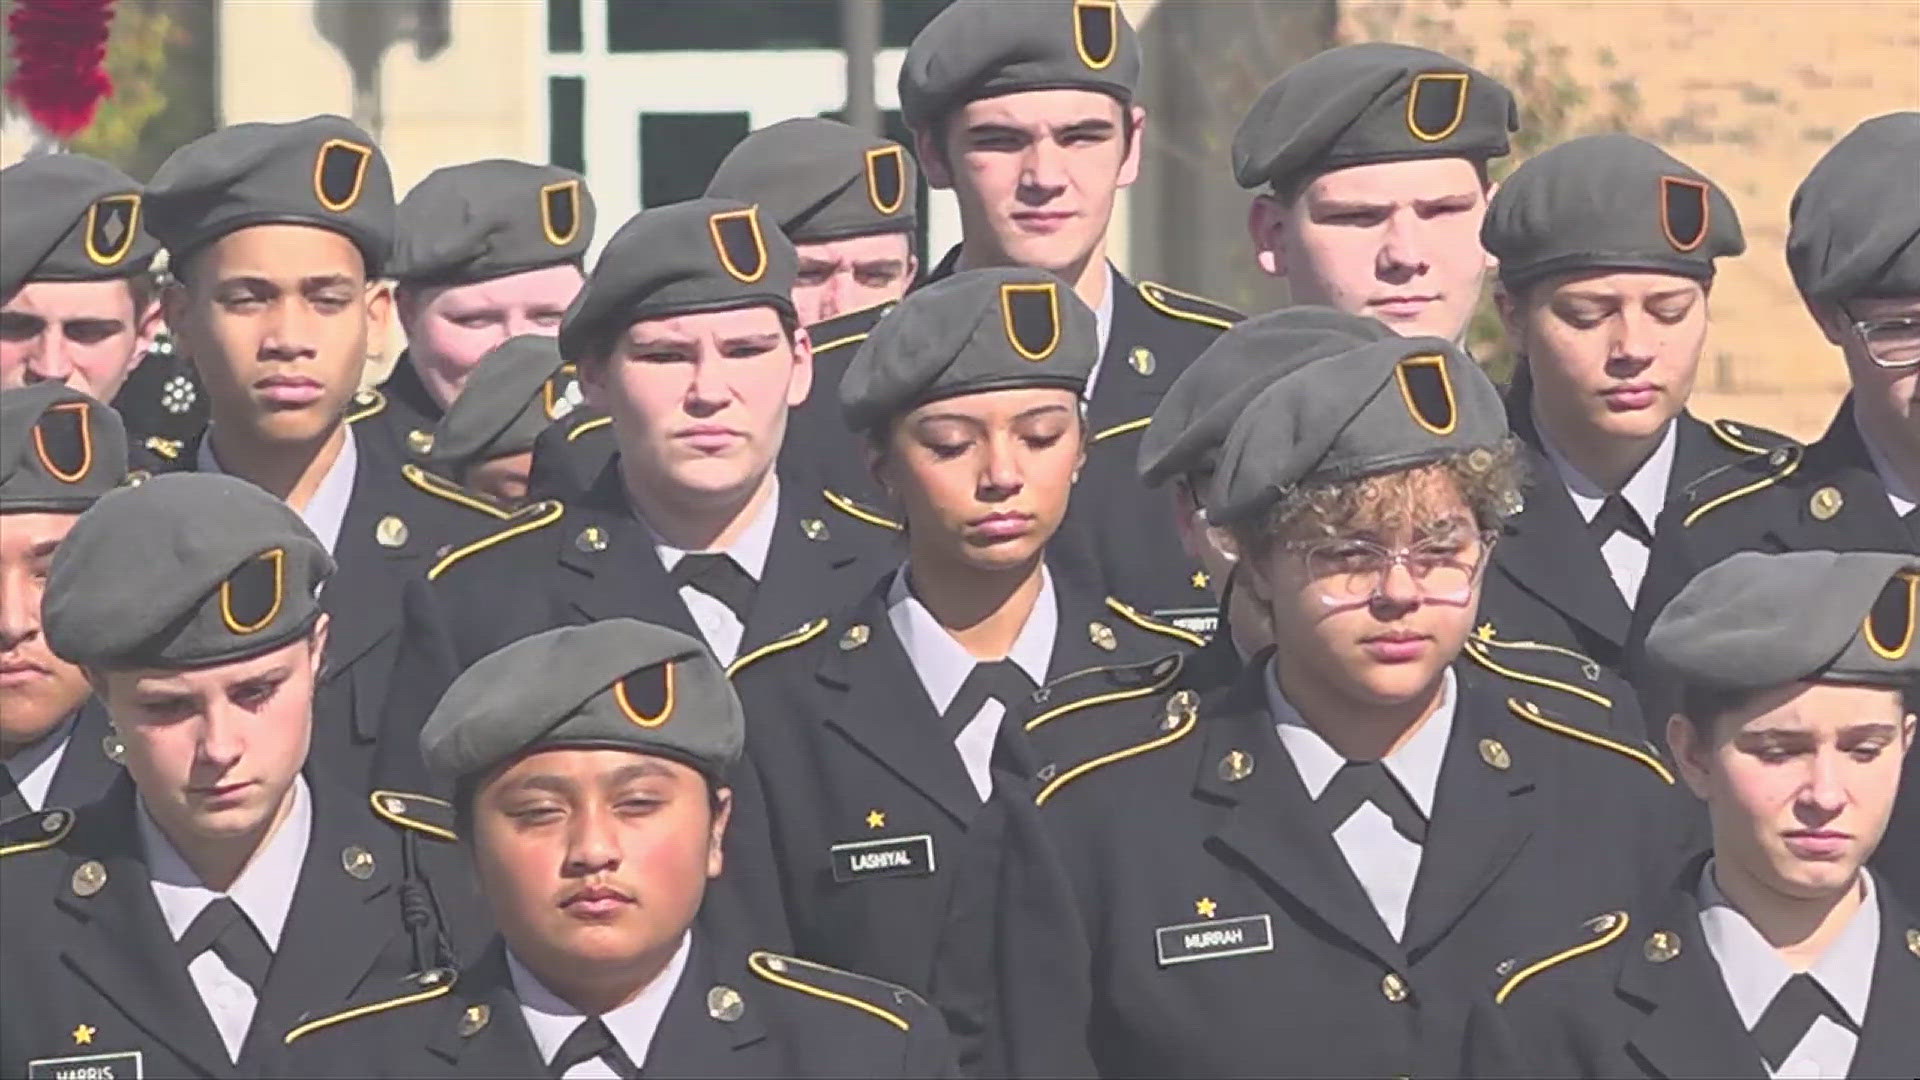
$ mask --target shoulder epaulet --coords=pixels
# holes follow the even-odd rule
[[[512,518],[513,512],[480,493],[474,492],[436,474],[431,473],[417,465],[409,463],[402,466],[402,473],[406,480],[417,488],[437,498],[448,501],[495,519],[504,521]]]
[[[69,809],[51,808],[16,816],[0,823],[0,857],[23,854],[52,847],[60,843],[74,827],[75,816]]]
[[[795,648],[802,645],[823,633],[829,625],[828,618],[820,618],[807,623],[790,633],[736,658],[727,668],[727,675],[732,678],[752,664],[769,656]]]
[[[1138,292],[1150,306],[1164,314],[1224,330],[1230,328],[1246,317],[1233,309],[1202,297],[1150,281],[1137,282]]]
[[[1521,720],[1561,736],[1627,757],[1650,769],[1667,785],[1673,786],[1676,780],[1671,772],[1649,748],[1634,746],[1610,736],[1581,726],[1565,716],[1552,715],[1530,700],[1509,698],[1507,703],[1510,711]]]
[[[1167,697],[1156,730],[1150,737],[1080,763],[1050,776],[1041,776],[1044,785],[1035,797],[1035,806],[1042,806],[1064,787],[1100,768],[1175,744],[1195,730],[1198,718],[1199,695],[1191,689],[1180,689]]]
[[[1502,677],[1518,682],[1557,690],[1611,711],[1615,704],[1602,667],[1598,662],[1574,650],[1546,643],[1499,638],[1491,622],[1479,626],[1468,639],[1463,651],[1470,660]]]
[[[1206,639],[1182,628],[1150,618],[1129,605],[1113,597],[1108,597],[1105,601],[1107,607],[1126,620],[1147,631],[1177,640],[1195,648],[1206,646]]]
[[[1713,469],[1685,486],[1684,495],[1691,507],[1682,520],[1683,527],[1690,527],[1713,510],[1777,484],[1795,473],[1801,465],[1805,451],[1802,445],[1784,436],[1722,420],[1710,425],[1716,436],[1749,456]],[[1748,439],[1761,433],[1779,441],[1763,445]]]
[[[546,500],[525,506],[506,519],[504,528],[454,550],[442,557],[427,573],[428,580],[436,580],[448,569],[463,559],[513,538],[548,526],[559,520],[564,514],[564,506],[556,500]]]
[[[177,460],[183,451],[184,445],[181,441],[158,436],[149,436],[142,443],[144,449],[170,461]]]
[[[449,993],[457,981],[457,974],[452,968],[435,968],[405,976],[397,986],[383,986],[379,990],[353,998],[321,1015],[307,1014],[283,1038],[283,1044],[289,1045],[306,1036],[321,1030],[368,1016],[433,1000]]]
[[[892,531],[904,531],[902,525],[877,511],[832,490],[822,488],[822,495],[825,501],[836,510],[867,524]]]
[[[910,1014],[927,1010],[928,1004],[911,990],[882,980],[792,957],[761,950],[750,954],[746,963],[754,974],[769,983],[864,1012],[905,1032],[912,1028]]]
[[[355,423],[376,416],[385,410],[387,403],[385,395],[380,391],[371,388],[358,391],[353,396],[344,418],[347,423]]]
[[[1504,1005],[1513,991],[1526,981],[1559,964],[1603,949],[1624,935],[1630,923],[1630,917],[1625,910],[1613,910],[1590,917],[1581,923],[1574,943],[1526,964],[1517,966],[1502,965],[1503,970],[1511,970],[1494,994],[1495,1005]]]
[[[887,301],[880,304],[839,315],[807,327],[815,354],[840,348],[854,346],[867,339],[873,328],[897,306],[897,301]]]
[[[1725,444],[1744,453],[1759,455],[1766,455],[1783,448],[1802,446],[1799,442],[1786,435],[1753,425],[1722,418],[1712,421],[1709,426],[1715,436]]]
[[[432,796],[388,790],[376,790],[370,794],[370,803],[377,816],[399,827],[419,832],[438,840],[457,841],[454,810],[449,802]]]
[[[597,415],[582,420],[568,430],[565,441],[572,442],[592,431],[610,426],[612,422],[610,415]]]
[[[1144,697],[1165,688],[1177,680],[1184,665],[1184,658],[1178,654],[1170,654],[1156,659],[1135,663],[1087,668],[1051,681],[1033,692],[1034,703],[1044,709],[1025,723],[1025,729],[1030,731],[1059,717],[1098,705]]]

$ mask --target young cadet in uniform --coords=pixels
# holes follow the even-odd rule
[[[467,491],[449,494],[451,498],[475,492],[486,497],[494,507],[515,510],[527,501],[531,464],[536,440],[564,410],[566,395],[574,382],[573,367],[563,361],[555,336],[523,333],[490,349],[468,375],[460,396],[449,405],[434,430],[428,463],[441,475]]]
[[[952,190],[960,207],[962,240],[929,275],[933,281],[965,268],[1027,266],[1060,276],[1095,314],[1100,356],[1087,380],[1088,460],[1066,526],[1055,542],[1055,569],[1088,577],[1088,588],[1126,597],[1156,618],[1212,604],[1212,596],[1160,508],[1160,500],[1143,490],[1134,467],[1140,437],[1167,386],[1239,313],[1156,283],[1130,281],[1106,259],[1115,195],[1137,177],[1147,112],[1134,101],[1142,66],[1139,42],[1117,4],[1099,0],[1041,0],[1017,4],[956,0],[926,25],[909,47],[898,81],[903,117],[915,134],[917,156],[932,186]]]
[[[1657,521],[1664,505],[1690,500],[1692,485],[1717,469],[1754,467],[1788,469],[1800,452],[1787,438],[1734,422],[1702,423],[1686,411],[1708,330],[1708,302],[1717,258],[1744,251],[1743,233],[1731,202],[1709,179],[1647,142],[1617,133],[1577,139],[1546,151],[1517,169],[1494,198],[1481,234],[1488,251],[1499,259],[1500,289],[1496,297],[1508,335],[1525,364],[1507,394],[1511,426],[1525,446],[1530,479],[1523,510],[1508,522],[1489,577],[1487,642],[1519,639],[1577,651],[1609,668],[1621,669]]]
[[[318,1013],[287,1035],[296,1072],[320,1075],[633,1077],[640,1076],[952,1076],[952,1052],[938,1014],[912,993],[891,984],[763,950],[760,928],[729,920],[706,899],[710,880],[720,877],[745,724],[725,673],[698,639],[627,618],[536,633],[480,660],[455,682],[422,731],[422,752],[436,774],[453,788],[466,842],[500,934],[454,984],[418,994],[370,996]]]
[[[175,283],[164,294],[169,323],[203,376],[213,412],[209,428],[171,459],[159,455],[141,463],[157,472],[183,469],[239,475],[290,503],[340,567],[322,597],[330,622],[314,756],[340,769],[342,777],[366,776],[388,720],[385,707],[400,639],[422,607],[424,585],[411,598],[405,584],[418,578],[442,543],[473,533],[475,510],[429,493],[406,478],[403,449],[376,420],[386,400],[374,391],[357,392],[370,340],[380,336],[390,308],[390,293],[378,283],[392,242],[394,211],[388,165],[365,133],[340,117],[318,116],[291,123],[247,123],[224,128],[180,148],[160,167],[146,193],[147,222],[169,251]],[[409,744],[425,712],[402,721],[398,737]]]
[[[1372,1075],[1446,1073],[1456,1066],[1465,1001],[1529,928],[1570,924],[1633,896],[1645,869],[1671,860],[1672,778],[1656,758],[1607,735],[1615,711],[1640,724],[1624,684],[1575,685],[1554,665],[1503,674],[1464,654],[1489,548],[1517,481],[1500,398],[1476,364],[1442,339],[1391,337],[1320,359],[1280,377],[1245,408],[1228,437],[1207,503],[1209,520],[1233,531],[1242,584],[1267,606],[1277,648],[1257,655],[1236,684],[1203,700],[1190,690],[1121,704],[1078,722],[1108,726],[1116,749],[1051,776],[1036,800],[1077,899],[1091,952],[1076,966],[1056,963],[1063,931],[1027,924],[1002,962],[1039,958],[1010,982],[1032,1011],[1058,1018],[1052,1029],[1083,1044],[1102,1075]]]
[[[1266,273],[1286,280],[1292,303],[1327,306],[1376,319],[1398,332],[1461,341],[1473,316],[1490,261],[1480,243],[1480,229],[1492,191],[1487,162],[1506,155],[1519,117],[1510,91],[1495,79],[1460,62],[1425,49],[1389,43],[1361,43],[1327,50],[1292,67],[1262,93],[1237,130],[1232,149],[1235,178],[1243,188],[1260,191],[1249,208],[1248,227],[1257,263]]]
[[[205,424],[204,402],[191,370],[173,358],[150,353],[161,330],[161,312],[149,267],[159,247],[144,225],[141,185],[109,164],[82,155],[56,154],[32,158],[0,170],[0,202],[9,209],[0,230],[0,389],[46,381],[62,383],[101,402],[112,402],[136,436],[169,446]]]
[[[725,666],[742,667],[871,578],[860,556],[889,546],[891,533],[831,514],[818,483],[799,470],[775,470],[790,407],[807,397],[812,373],[807,334],[795,322],[790,294],[795,250],[755,206],[703,198],[644,211],[614,234],[563,326],[558,342],[563,355],[576,357],[587,400],[610,413],[618,452],[575,503],[534,503],[497,531],[449,552],[428,572],[461,666],[519,637],[555,626],[620,616],[642,617],[701,637]]]
[[[1184,637],[1047,569],[1046,549],[1063,516],[1087,443],[1080,394],[1098,355],[1093,315],[1060,280],[1040,269],[1002,268],[957,272],[909,295],[861,346],[840,389],[848,425],[864,435],[877,474],[905,515],[906,563],[806,632],[804,643],[771,657],[740,677],[753,765],[764,793],[778,871],[798,951],[822,961],[880,975],[933,995],[964,1039],[982,1033],[965,995],[986,991],[977,981],[948,986],[937,966],[941,954],[982,955],[964,943],[960,896],[993,855],[1000,812],[983,809],[994,798],[1024,800],[1038,756],[1028,748],[1027,722],[1042,741],[1047,725],[1117,689],[1138,697],[1176,677]]]
[[[0,1013],[0,1072],[10,1076],[253,1076],[273,1072],[283,1036],[307,1009],[371,988],[429,987],[449,981],[446,934],[474,929],[441,921],[435,908],[458,905],[467,886],[445,808],[399,793],[368,793],[307,764],[317,685],[331,623],[314,597],[334,567],[320,542],[286,504],[244,481],[212,474],[163,476],[102,496],[73,526],[55,556],[43,606],[48,645],[82,668],[111,716],[126,772],[100,801],[76,811],[50,810],[14,823],[0,844],[0,888],[8,916],[0,925],[0,966],[8,1003]]]
[[[1205,521],[1205,503],[1226,437],[1246,404],[1275,379],[1314,358],[1386,336],[1392,332],[1375,320],[1318,307],[1293,307],[1247,319],[1219,337],[1168,389],[1140,443],[1139,471],[1148,488],[1170,487],[1173,518],[1188,554],[1197,560],[1222,613],[1194,612],[1206,622],[1174,623],[1210,639],[1206,647],[1190,658],[1181,685],[1204,689],[1233,680],[1244,660],[1272,643],[1264,611],[1246,592],[1234,589],[1235,560],[1230,541]],[[1217,633],[1216,619],[1225,619],[1229,633]]]
[[[41,383],[0,392],[0,822],[48,807],[72,807],[95,800],[119,772],[108,754],[106,716],[80,668],[50,651],[43,626],[40,605],[53,555],[81,512],[126,478],[126,435],[115,411],[60,383]]]
[[[1712,817],[1712,846],[1630,908],[1566,924],[1533,955],[1522,951],[1493,984],[1526,1076],[1771,1077],[1912,1077],[1920,1065],[1920,914],[1866,864],[1878,851],[1920,844],[1920,836],[1889,831],[1889,814],[1911,758],[1920,690],[1915,601],[1920,559],[1895,553],[1813,551],[1782,554],[1740,553],[1700,573],[1661,614],[1647,647],[1684,684],[1682,709],[1668,720],[1668,736],[1680,773]]]
[[[1663,604],[1700,570],[1739,550],[1881,550],[1920,553],[1920,517],[1914,509],[1920,481],[1920,301],[1920,207],[1906,183],[1905,168],[1920,152],[1920,112],[1903,112],[1868,120],[1829,150],[1801,185],[1792,202],[1787,250],[1789,265],[1804,302],[1830,341],[1841,348],[1853,388],[1821,440],[1808,447],[1793,471],[1756,467],[1728,470],[1700,482],[1693,500],[1670,507],[1659,524],[1636,626],[1649,626]]]
[[[436,169],[411,190],[396,208],[394,249],[387,273],[396,280],[395,308],[409,345],[381,388],[387,403],[381,422],[397,436],[415,461],[424,462],[432,452],[434,426],[458,396],[483,356],[509,338],[523,334],[554,335],[584,279],[583,262],[595,226],[594,205],[581,176],[561,167],[502,159],[489,159]]]

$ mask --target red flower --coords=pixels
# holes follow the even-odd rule
[[[113,91],[112,81],[103,69],[114,0],[13,0],[8,27],[14,42],[15,71],[4,90],[46,132],[64,141],[90,125],[101,102]]]

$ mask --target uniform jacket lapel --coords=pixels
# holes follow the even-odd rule
[[[1406,967],[1403,950],[1394,942],[1329,833],[1320,824],[1306,789],[1275,731],[1263,689],[1269,653],[1252,662],[1212,708],[1202,704],[1207,740],[1195,789],[1201,799],[1223,805],[1222,818],[1212,837],[1258,878],[1260,885],[1292,909],[1292,918],[1310,925],[1317,923],[1342,936],[1392,969]],[[1253,770],[1235,781],[1229,762],[1249,764]]]
[[[739,650],[740,656],[792,632],[822,615],[822,601],[842,593],[822,586],[837,581],[857,589],[867,582],[846,580],[861,560],[859,548],[844,534],[860,527],[843,519],[835,521],[816,484],[805,477],[782,474],[778,512],[772,540]]]
[[[836,649],[820,667],[815,679],[830,703],[825,711],[831,725],[965,827],[979,810],[981,802],[956,751],[942,730],[938,715],[893,628],[886,609],[886,590],[893,577],[885,574],[853,612],[851,626],[866,626],[867,640],[862,646]]]
[[[747,951],[707,925],[715,920],[701,920],[694,930],[689,960],[664,1012],[641,1073],[645,1077],[728,1076],[776,1075],[781,1071],[768,1043],[759,984],[744,967]],[[744,1002],[736,1019],[724,1020],[709,1007],[709,995],[723,989],[733,990]]]
[[[1821,440],[1809,447],[1801,467],[1803,478],[1793,518],[1779,526],[1783,545],[1790,550],[1865,550],[1914,551],[1917,545],[1893,509],[1854,418],[1851,398],[1844,403]],[[1826,488],[1833,488],[1841,497],[1839,512],[1823,520],[1813,513],[1812,494]]]
[[[121,767],[107,755],[105,740],[111,735],[111,728],[104,708],[96,698],[90,696],[81,708],[47,792],[44,806],[73,808],[98,800],[121,774]]]
[[[1920,1010],[1920,919],[1897,898],[1883,877],[1875,880],[1881,911],[1881,944],[1877,952],[1869,1008],[1848,1074],[1855,1077],[1908,1076],[1920,1068]]]
[[[1120,426],[1150,418],[1173,379],[1183,368],[1154,356],[1147,343],[1146,328],[1165,317],[1152,312],[1133,284],[1116,270],[1111,270],[1109,285],[1112,290],[1112,319],[1088,411],[1088,428],[1097,437]],[[1126,448],[1125,468],[1134,469],[1132,454],[1137,448],[1137,440],[1124,440],[1114,445]]]
[[[1692,859],[1663,896],[1647,909],[1656,919],[1635,936],[1639,944],[1629,951],[1616,985],[1616,994],[1643,1014],[1628,1034],[1627,1050],[1657,1077],[1737,1077],[1764,1080],[1766,1073],[1757,1050],[1740,1019],[1702,934],[1693,889],[1705,859]],[[1677,939],[1678,953],[1669,957],[1645,944],[1658,931]]]
[[[564,569],[562,590],[570,606],[585,622],[620,617],[635,617],[675,628],[698,638],[702,636],[662,566],[649,533],[627,504],[616,457],[607,464],[590,490],[566,516],[557,559]],[[605,544],[585,542],[589,529],[597,529]]]
[[[509,974],[503,942],[497,936],[474,964],[459,974],[454,991],[455,1002],[446,1015],[436,1010],[436,1028],[425,1035],[429,1052],[457,1068],[468,1058],[474,1063],[463,1071],[503,1076],[538,1077],[547,1075],[547,1069],[523,1017]],[[484,1016],[485,1023],[473,1022]]]
[[[151,1037],[203,1073],[217,1078],[237,1075],[210,1016],[177,953],[151,889],[151,876],[138,840],[134,786],[129,779],[120,780],[97,807],[83,817],[67,847],[74,853],[73,870],[91,859],[105,869],[105,885],[85,898],[64,887],[55,900],[63,915],[74,922],[64,959],[95,989]]]

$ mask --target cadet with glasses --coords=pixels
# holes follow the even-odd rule
[[[1440,339],[1393,337],[1317,359],[1278,378],[1242,411],[1226,442],[1208,499],[1208,519],[1231,531],[1243,584],[1268,611],[1276,647],[1258,654],[1235,683],[1203,698],[1189,690],[1108,706],[1079,721],[1107,727],[1117,749],[1050,778],[1038,793],[1040,815],[1070,882],[1089,941],[1079,965],[1060,963],[1059,930],[1014,923],[1003,956],[1043,960],[1015,973],[1013,1014],[1042,1013],[1107,1075],[1370,1075],[1445,1072],[1458,1067],[1467,997],[1533,927],[1574,921],[1633,895],[1647,869],[1672,858],[1671,774],[1653,755],[1609,736],[1609,727],[1639,725],[1625,685],[1605,677],[1588,688],[1464,654],[1494,538],[1518,482],[1499,395],[1474,362]]]
[[[1866,866],[1878,852],[1920,845],[1920,836],[1889,821],[1897,790],[1910,769],[1920,691],[1920,632],[1916,612],[1920,559],[1897,553],[1812,551],[1780,554],[1739,553],[1704,571],[1666,607],[1646,641],[1650,658],[1670,669],[1681,689],[1666,732],[1681,777],[1708,807],[1712,844],[1630,907],[1583,923],[1577,919],[1513,954],[1516,972],[1496,982],[1496,999],[1518,1053],[1516,1076],[1905,1076],[1920,1066],[1920,916],[1885,876]]]
[[[308,1075],[635,1077],[639,1076],[951,1076],[953,1053],[937,1013],[902,987],[765,950],[769,929],[739,921],[712,903],[708,886],[728,868],[722,845],[734,810],[732,776],[740,767],[744,720],[725,672],[698,639],[628,618],[536,633],[481,659],[455,681],[422,730],[422,754],[438,780],[451,789],[479,880],[500,932],[451,985],[404,997],[364,997],[318,1013],[287,1035],[295,1072]]]

